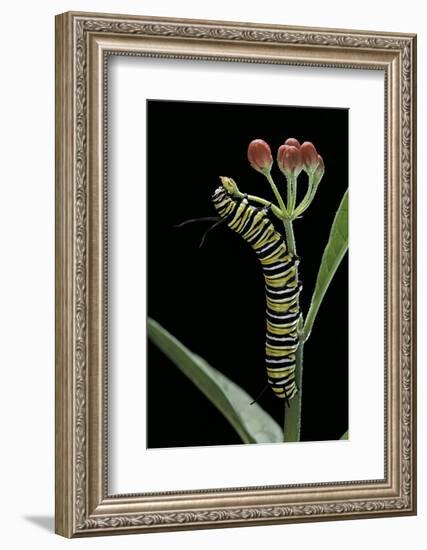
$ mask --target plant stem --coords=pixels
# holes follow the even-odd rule
[[[293,176],[292,174],[290,182],[291,186],[291,194],[292,200],[291,198],[290,216],[293,220],[295,217],[293,214],[296,206],[297,184],[297,178],[294,174]]]
[[[313,185],[313,188],[310,196],[307,201],[303,204],[299,205],[301,206],[297,209],[296,215],[301,215],[311,204],[316,194],[319,185],[320,179],[318,182]]]
[[[290,218],[292,214],[292,201],[293,187],[292,176],[286,177],[287,183],[287,207]]]
[[[298,392],[289,404],[289,408],[287,408],[285,402],[284,439],[285,442],[296,442],[300,440],[301,412],[302,381],[303,359],[303,349],[304,343],[301,337],[300,342],[296,354],[296,362],[295,379],[298,390]],[[296,255],[296,246],[293,228],[293,224],[292,220],[283,218],[283,222],[286,234],[286,238],[289,252]],[[298,281],[298,269],[296,266],[296,278]],[[298,324],[302,325],[302,321]]]
[[[303,351],[304,345],[303,341],[301,341],[296,353],[296,366],[295,375],[298,392],[290,402],[290,407],[285,409],[284,436],[284,442],[296,442],[300,441],[301,419],[302,387],[303,359]]]
[[[293,225],[292,220],[286,219],[287,218],[282,218],[283,223],[285,230],[287,243],[289,252],[293,253],[292,254],[296,255],[296,247],[293,229]]]
[[[269,183],[278,202],[281,210],[282,212],[282,219],[289,218],[288,212],[280,193],[277,188],[276,184],[274,182],[270,173],[265,174],[265,175]]]

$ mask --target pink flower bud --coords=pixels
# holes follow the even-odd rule
[[[297,147],[298,149],[301,147],[300,143],[297,139],[293,138],[288,138],[285,142],[284,144],[287,145]]]
[[[304,142],[301,146],[300,151],[301,151],[304,167],[307,172],[314,172],[319,164],[318,154],[314,145],[310,142]]]
[[[249,144],[247,153],[248,159],[252,167],[256,170],[262,173],[269,173],[271,169],[273,161],[270,146],[263,140],[259,139],[255,139]]]
[[[279,147],[277,156],[277,160],[280,170],[288,177],[293,175],[298,176],[301,171],[303,167],[302,156],[299,148],[292,145],[285,144]]]

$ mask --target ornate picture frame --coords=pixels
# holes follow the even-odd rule
[[[56,533],[68,537],[237,526],[406,515],[416,514],[416,213],[416,36],[411,34],[323,29],[229,22],[187,20],[69,12],[56,17],[56,511]],[[384,71],[385,251],[385,375],[384,479],[239,488],[116,495],[108,492],[108,431],[106,307],[106,238],[107,60],[111,55],[252,63],[376,70]]]

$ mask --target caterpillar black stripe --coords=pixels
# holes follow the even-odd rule
[[[299,343],[297,328],[300,315],[299,298],[301,287],[297,279],[298,258],[288,251],[283,237],[274,226],[267,214],[268,208],[258,208],[250,204],[246,198],[238,199],[229,194],[224,187],[220,186],[213,195],[213,203],[220,217],[253,248],[261,264],[265,281],[266,303],[266,335],[265,358],[268,382],[276,396],[282,399],[290,400],[298,391],[295,380],[295,369],[296,353]]]

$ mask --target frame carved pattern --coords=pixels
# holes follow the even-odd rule
[[[71,26],[72,32],[74,78],[73,87],[74,102],[73,197],[73,304],[73,382],[71,404],[73,408],[73,416],[72,495],[72,510],[67,511],[72,520],[57,523],[57,531],[67,536],[79,536],[91,534],[206,527],[271,523],[288,518],[295,521],[388,515],[415,512],[415,396],[414,392],[415,374],[415,287],[415,232],[415,193],[414,189],[415,169],[414,115],[415,108],[415,38],[410,35],[393,35],[389,34],[273,27],[233,23],[169,20],[88,14],[65,14],[58,17]],[[291,504],[283,506],[244,506],[213,509],[181,510],[137,513],[93,514],[88,506],[87,427],[88,365],[87,332],[88,296],[87,267],[88,225],[88,111],[88,39],[92,33],[142,37],[148,36],[253,43],[265,43],[319,47],[389,51],[396,53],[400,61],[400,207],[400,338],[401,342],[400,373],[401,384],[400,393],[400,494],[389,498],[364,498],[345,501]],[[360,68],[360,65],[317,62],[311,65]],[[264,62],[259,59],[249,60],[245,57],[244,62]],[[114,51],[118,55],[127,55],[125,51]],[[113,501],[115,497],[107,497],[106,501]],[[209,59],[219,60],[221,55]]]

